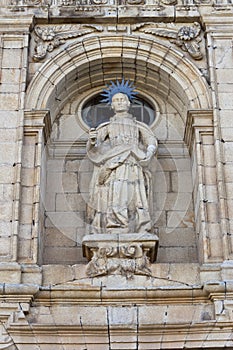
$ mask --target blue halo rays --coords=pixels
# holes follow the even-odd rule
[[[125,83],[124,77],[121,82],[120,84],[119,80],[116,80],[116,83],[112,82],[114,81],[110,81],[111,84],[106,86],[108,87],[105,89],[103,89],[103,93],[100,95],[104,97],[103,98],[100,102],[110,104],[112,103],[112,98],[115,94],[120,93],[126,94],[131,102],[132,102],[135,97],[136,97],[137,93],[138,92],[134,91],[135,87],[134,86],[132,81],[131,83],[128,79]]]

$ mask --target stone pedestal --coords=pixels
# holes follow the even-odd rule
[[[86,272],[89,277],[117,274],[124,275],[128,278],[132,278],[135,275],[146,275],[150,276],[151,274],[150,264],[156,260],[158,244],[159,239],[157,235],[147,233],[143,234],[134,233],[130,234],[93,234],[84,236],[82,244],[83,246],[83,254],[89,261]]]

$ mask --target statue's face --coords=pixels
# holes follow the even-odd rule
[[[112,103],[111,105],[114,111],[117,112],[121,112],[128,111],[130,106],[130,102],[127,95],[126,95],[122,93],[116,93],[112,98]]]

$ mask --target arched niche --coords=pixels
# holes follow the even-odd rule
[[[72,97],[73,94],[85,92],[97,86],[102,87],[112,79],[123,76],[135,82],[137,89],[146,92],[151,91],[155,94],[160,95],[163,100],[175,105],[181,114],[189,109],[193,110],[208,109],[211,107],[209,88],[204,78],[198,69],[181,53],[159,42],[138,37],[128,36],[121,37],[108,36],[92,37],[75,44],[71,45],[41,66],[29,86],[27,91],[26,104],[26,109],[44,109],[54,107],[51,111],[52,120],[66,103],[67,99]]]
[[[44,245],[42,263],[66,263],[73,264],[82,260],[81,240],[87,229],[85,218],[85,205],[88,193],[88,182],[92,169],[85,156],[86,131],[78,121],[79,106],[84,98],[101,90],[111,80],[124,78],[133,81],[141,97],[148,96],[158,105],[158,118],[152,127],[160,143],[159,157],[156,166],[155,201],[155,226],[159,228],[161,245],[158,260],[162,262],[197,262],[197,250],[194,225],[193,184],[191,177],[191,166],[189,152],[183,140],[189,110],[209,110],[211,105],[208,85],[200,72],[183,54],[155,41],[131,36],[126,37],[101,36],[103,37],[93,37],[71,45],[41,66],[28,87],[26,99],[26,108],[30,110],[50,110],[52,129],[48,151],[43,153],[49,158],[41,164],[47,164],[47,174],[45,183],[40,185],[45,187],[44,194],[45,221],[45,230],[41,245]]]

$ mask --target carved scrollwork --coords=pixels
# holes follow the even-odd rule
[[[109,258],[115,256],[117,253],[117,248],[110,247],[108,246],[109,247],[93,248],[92,250],[93,256],[87,267],[87,275],[91,277],[103,275],[109,274],[108,273],[109,268],[108,263]]]
[[[144,4],[144,0],[127,0],[127,4],[132,5],[143,5]]]
[[[11,0],[10,3],[10,5],[22,5],[31,6],[38,5],[42,4],[42,0],[25,0],[21,1],[21,2],[20,4],[18,0]]]
[[[177,0],[161,0],[161,4],[162,3],[165,5],[169,5],[167,6],[172,5],[176,5],[177,4]]]
[[[62,1],[61,5],[64,6],[71,6],[75,5],[74,2],[74,0],[62,0]]]
[[[45,58],[48,52],[52,52],[54,49],[63,44],[70,39],[75,38],[89,34],[96,31],[103,31],[102,26],[92,25],[78,24],[80,25],[70,25],[48,26],[44,27],[36,26],[34,30],[35,36],[35,43],[36,41],[35,52],[32,58],[36,61],[39,61]]]
[[[139,274],[151,276],[150,262],[146,254],[146,251],[143,251],[142,246],[139,244],[134,243],[127,246],[121,246],[120,249],[119,255],[124,258],[128,258],[134,259],[134,262],[133,271],[132,271],[128,269],[128,265],[131,267],[132,264],[127,264],[126,267],[126,271],[123,263],[122,267],[122,270],[126,276],[132,278],[131,273],[134,274]],[[124,261],[128,261],[128,259],[127,260]]]
[[[138,24],[133,27],[133,31],[137,31],[162,37],[169,39],[171,43],[173,43],[179,47],[184,51],[188,52],[188,53],[193,59],[198,60],[202,59],[203,56],[200,50],[200,46],[199,44],[201,40],[199,36],[201,31],[201,27],[199,23],[195,22],[192,26],[184,26],[179,28],[174,24],[158,24],[147,22],[149,23],[142,23]]]
[[[40,0],[28,0],[25,2],[29,5],[38,5],[42,3],[42,1]]]
[[[92,3],[96,5],[101,5],[109,3],[108,2],[108,0],[92,0]]]
[[[141,258],[140,257],[144,256],[143,255],[143,251],[141,246],[139,245],[141,244],[134,243],[129,245],[123,246],[120,247],[120,257]]]
[[[143,251],[142,246],[136,243],[128,245],[120,246],[119,248],[106,246],[107,247],[103,247],[93,248],[92,251],[93,256],[90,262],[88,263],[86,272],[89,277],[93,277],[114,274],[119,274],[125,276],[130,279],[136,274],[151,276],[150,263],[149,259],[146,255],[146,251]]]
[[[155,261],[157,252],[159,239],[157,235],[148,233],[142,234],[132,233],[122,234],[101,234],[93,234],[85,235],[82,242],[84,256],[88,259],[89,263],[87,265],[86,273],[88,277],[94,277],[110,275],[119,275],[124,276],[128,279],[132,279],[135,275],[152,276],[151,268],[151,264]]]

